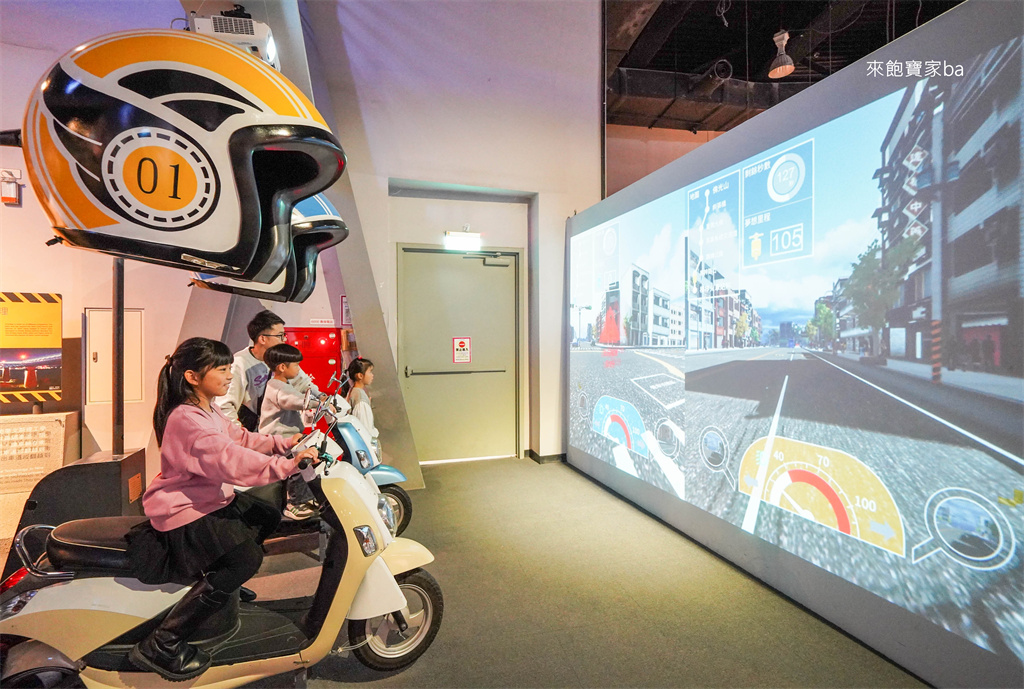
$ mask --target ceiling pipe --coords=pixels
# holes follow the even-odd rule
[[[726,80],[731,78],[733,71],[731,63],[725,59],[718,59],[708,71],[703,74],[699,80],[690,91],[690,94],[700,97],[707,97],[722,85]]]

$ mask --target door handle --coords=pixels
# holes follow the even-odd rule
[[[479,373],[505,373],[506,369],[469,370],[445,371],[414,371],[407,366],[405,369],[405,373],[406,377],[425,375],[453,375]]]

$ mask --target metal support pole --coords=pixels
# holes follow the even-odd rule
[[[113,264],[112,320],[113,326],[112,339],[113,361],[112,421],[113,425],[113,443],[112,452],[114,456],[124,454],[124,258],[115,258]]]

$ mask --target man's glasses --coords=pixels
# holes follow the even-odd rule
[[[261,336],[271,337],[273,338],[277,338],[281,341],[285,341],[287,336],[286,333],[275,334],[271,333],[262,333]]]

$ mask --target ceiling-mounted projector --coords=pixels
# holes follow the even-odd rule
[[[223,11],[219,15],[201,16],[191,11],[189,18],[189,30],[195,33],[210,35],[227,42],[263,60],[280,72],[279,58],[271,29],[266,23],[254,20],[245,11],[243,6],[236,4],[234,10]]]

